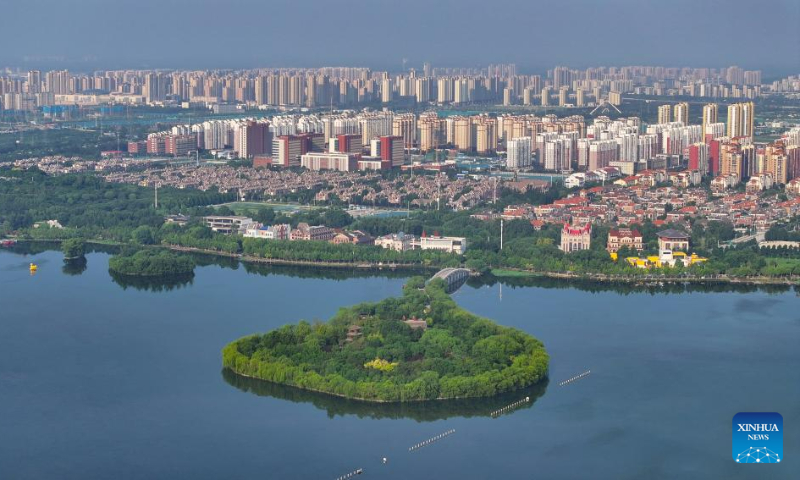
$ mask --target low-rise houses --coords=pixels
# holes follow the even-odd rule
[[[334,244],[350,244],[354,245],[369,244],[373,244],[374,242],[373,238],[367,234],[359,230],[351,231],[343,231],[345,230],[336,232],[330,242]]]
[[[800,195],[800,177],[797,178],[792,180],[787,183],[786,188],[786,192],[793,195]]]
[[[415,238],[413,235],[403,233],[402,231],[396,234],[390,234],[376,238],[374,244],[383,248],[402,252],[413,249],[413,242]]]
[[[404,316],[402,322],[409,326],[412,330],[415,329],[419,329],[426,330],[428,326],[427,322],[423,319],[417,319],[415,316],[410,319],[406,319]]]
[[[466,250],[467,246],[466,238],[462,237],[449,237],[436,234],[431,236],[427,235],[423,231],[423,234],[416,243],[421,250],[436,250],[451,253],[463,254]]]
[[[569,253],[581,250],[587,250],[590,248],[591,240],[591,224],[587,224],[582,226],[573,226],[565,222],[561,233],[560,248],[564,253]]]
[[[291,226],[288,224],[277,224],[279,225],[266,226],[260,225],[253,227],[247,229],[244,235],[247,238],[254,238],[274,240],[290,240]]]
[[[221,216],[216,215],[212,216],[207,216],[203,217],[204,222],[212,231],[225,234],[238,233],[244,234],[250,228],[255,225],[255,223],[252,218],[241,216]]]
[[[774,184],[774,182],[771,174],[767,173],[763,173],[750,177],[746,184],[746,191],[751,193],[755,193],[771,188]]]
[[[463,237],[451,237],[438,235],[438,233],[433,235],[427,235],[424,231],[420,238],[401,232],[397,234],[391,234],[379,237],[375,239],[374,244],[383,248],[395,250],[400,252],[414,249],[427,250],[436,250],[451,253],[462,254],[466,251],[467,245],[467,240]]]
[[[700,185],[702,181],[702,173],[698,170],[685,170],[687,171],[675,172],[671,172],[669,175],[669,180],[675,185],[682,188],[688,188],[694,186]]]
[[[609,232],[607,244],[607,251],[611,253],[617,252],[621,248],[625,247],[632,250],[641,251],[643,248],[643,238],[641,233],[637,229],[623,228],[616,229],[611,229]]]
[[[322,225],[312,226],[304,222],[300,222],[297,227],[291,231],[291,240],[302,240],[327,241],[333,239],[335,233],[332,228]]]
[[[716,193],[721,193],[728,189],[733,188],[740,183],[741,180],[739,176],[731,174],[725,174],[715,177],[711,182],[711,190]]]
[[[689,251],[689,245],[690,235],[684,232],[673,229],[669,229],[657,232],[659,251],[677,251],[675,250],[685,251]]]

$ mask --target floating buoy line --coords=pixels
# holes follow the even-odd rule
[[[430,445],[455,433],[455,429],[451,429],[427,439],[408,448],[408,452],[413,452],[422,448]],[[526,397],[492,412],[491,417],[495,418],[503,414],[508,413],[525,404],[531,402],[531,398],[527,395]],[[558,385],[562,387],[584,378],[592,373],[590,369],[584,372],[560,382]],[[364,473],[364,469],[360,468],[351,472],[336,478],[336,480],[346,480]],[[386,465],[388,462],[388,457],[381,457],[382,464]]]
[[[455,433],[455,429],[451,429],[436,436],[414,445],[408,449],[410,453],[411,452],[432,444],[433,443],[446,437],[454,433]]]
[[[514,409],[526,403],[530,402],[530,397],[525,397],[525,398],[513,403],[495,411],[491,412],[491,417],[497,417]]]
[[[354,476],[359,475],[363,473],[363,468],[358,469],[337,478],[336,480],[343,480],[354,477]]]
[[[559,383],[559,386],[564,386],[573,382],[581,379],[587,376],[591,373],[591,370],[588,370],[584,372]]]

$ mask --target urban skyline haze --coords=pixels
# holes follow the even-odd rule
[[[75,1],[33,0],[8,4],[0,22],[0,40],[6,47],[0,53],[0,66],[27,68],[67,68],[75,70],[138,68],[184,68],[197,69],[350,65],[400,71],[405,57],[408,67],[421,67],[424,61],[439,66],[474,66],[497,62],[514,62],[524,72],[538,72],[558,64],[571,66],[616,65],[723,66],[735,64],[764,70],[769,76],[796,72],[800,63],[800,34],[793,22],[800,14],[800,3],[789,0],[701,0],[678,0],[662,3],[627,0],[575,0],[552,2],[509,0],[486,1],[468,0],[408,0],[402,3],[379,0],[268,2],[256,0],[235,0],[222,4],[205,0]]]

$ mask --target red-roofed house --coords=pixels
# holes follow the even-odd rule
[[[640,232],[636,229],[622,228],[617,229],[611,229],[609,232],[607,244],[607,251],[612,252],[617,252],[620,248],[625,247],[639,251],[643,250],[643,238]]]

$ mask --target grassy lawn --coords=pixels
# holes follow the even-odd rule
[[[767,259],[767,264],[773,264],[779,267],[795,267],[800,266],[800,259],[784,258],[771,258]]]
[[[528,272],[512,270],[502,269],[492,269],[491,272],[493,276],[500,277],[533,277],[538,275],[532,272]]]
[[[289,204],[269,202],[258,202],[246,201],[244,202],[232,202],[213,206],[217,207],[225,206],[231,209],[238,215],[254,215],[260,208],[269,207],[273,208],[277,212],[290,214],[299,211],[315,209],[320,207],[309,206],[305,205]]]

